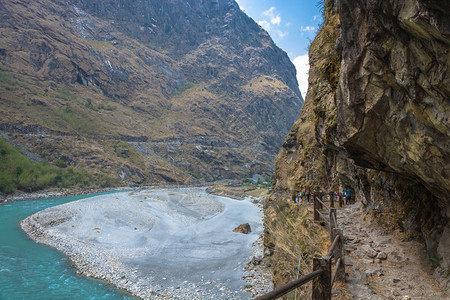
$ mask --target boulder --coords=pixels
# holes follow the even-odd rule
[[[247,233],[251,232],[251,228],[249,224],[247,223],[240,225],[234,229],[233,228],[233,232],[241,233],[245,234],[249,234]]]

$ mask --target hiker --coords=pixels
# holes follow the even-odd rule
[[[307,188],[305,193],[307,202],[309,203],[310,201],[310,197],[311,193],[309,188]]]
[[[344,192],[345,202],[346,206],[348,204],[350,204],[349,199],[349,189],[345,189]]]
[[[348,202],[350,205],[351,199],[351,191],[350,187],[347,191]]]
[[[298,197],[299,202],[303,202],[303,193],[304,192],[300,191],[299,190]]]
[[[347,190],[346,188],[343,192],[344,202],[346,205],[347,203]]]

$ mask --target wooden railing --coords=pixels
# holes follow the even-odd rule
[[[256,300],[267,300],[276,299],[303,285],[312,280],[313,280],[312,289],[312,300],[327,300],[331,299],[332,293],[332,287],[335,281],[345,281],[344,246],[343,230],[338,227],[336,212],[336,208],[334,208],[334,194],[330,192],[330,207],[328,207],[323,199],[324,193],[316,193],[312,195],[314,204],[314,221],[324,222],[330,230],[330,239],[332,243],[326,255],[315,255],[313,258],[313,272],[280,287],[266,294],[256,298]],[[324,207],[329,211],[327,214],[322,211]],[[339,201],[342,208],[341,196]]]

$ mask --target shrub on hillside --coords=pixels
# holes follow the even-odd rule
[[[117,185],[118,181],[105,175],[93,176],[82,169],[76,169],[67,165],[63,160],[55,160],[57,166],[53,166],[46,163],[37,163],[30,160],[19,151],[9,144],[4,138],[0,138],[0,193],[7,194],[12,193],[18,190],[29,192],[40,190],[51,187],[68,187],[75,186],[88,187]]]

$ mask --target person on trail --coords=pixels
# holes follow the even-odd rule
[[[347,203],[347,190],[346,188],[343,192],[344,202],[346,205]]]
[[[347,191],[348,203],[349,205],[351,201],[351,190],[350,187]]]
[[[310,197],[311,193],[309,188],[307,188],[305,193],[307,202],[309,203],[310,201]]]
[[[304,192],[300,191],[299,190],[298,197],[299,202],[303,202],[303,193]]]
[[[351,195],[350,189],[346,189],[344,192],[345,196],[345,202],[346,206],[348,204],[350,204],[350,193]]]

